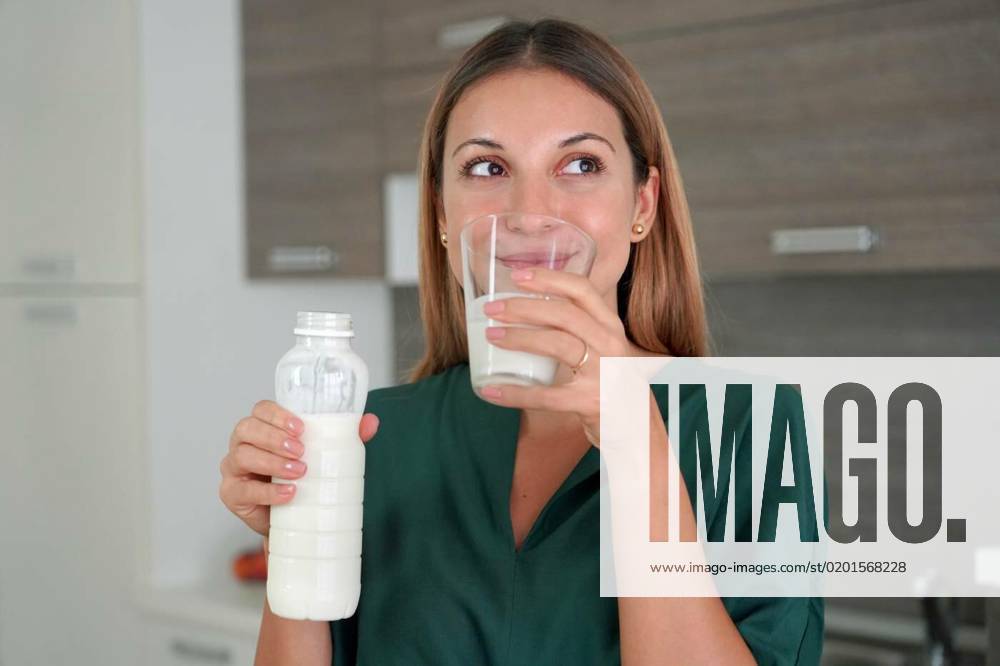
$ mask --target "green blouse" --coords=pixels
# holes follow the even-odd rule
[[[418,382],[370,391],[365,411],[379,416],[379,432],[366,444],[366,473],[360,605],[353,617],[330,623],[335,665],[352,664],[383,666],[432,664],[440,666],[620,664],[617,600],[599,595],[599,450],[591,447],[543,509],[518,551],[514,547],[509,501],[521,411],[488,403],[472,392],[468,363],[462,363]],[[823,600],[817,598],[723,598],[724,605],[760,664],[818,664],[822,646]],[[666,385],[651,386],[662,412],[666,413]]]

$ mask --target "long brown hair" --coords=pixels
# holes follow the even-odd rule
[[[608,41],[583,26],[559,19],[548,18],[533,22],[510,21],[495,29],[466,51],[442,82],[426,120],[420,150],[420,259],[419,298],[426,344],[424,356],[410,371],[410,381],[416,381],[468,360],[464,298],[460,282],[452,276],[446,249],[439,240],[437,214],[441,210],[442,166],[447,120],[463,92],[479,79],[507,70],[549,68],[580,81],[616,108],[623,124],[626,142],[631,152],[637,188],[647,180],[651,165],[661,173],[656,218],[652,229],[642,241],[631,245],[629,260],[618,284],[618,312],[630,341],[649,352],[679,356],[704,356],[708,345],[702,289],[687,201],[673,151],[658,105],[633,65]]]

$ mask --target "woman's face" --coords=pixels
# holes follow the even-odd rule
[[[447,127],[442,167],[442,200],[438,218],[439,231],[447,231],[449,263],[458,281],[462,279],[459,233],[464,223],[483,214],[514,211],[547,215],[568,221],[587,232],[597,243],[597,252],[590,279],[609,305],[616,309],[617,283],[627,264],[631,244],[647,236],[655,217],[660,174],[651,166],[649,180],[638,189],[635,184],[631,157],[616,109],[576,80],[552,70],[512,70],[483,79],[465,91],[452,111]],[[638,222],[645,228],[641,234],[632,233],[632,225]]]

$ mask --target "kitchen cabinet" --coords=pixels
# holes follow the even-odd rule
[[[999,268],[1000,260],[1000,193],[996,186],[1000,163],[1000,13],[995,2],[986,0],[935,0],[853,8],[730,27],[724,30],[649,38],[621,45],[636,64],[659,102],[672,138],[689,199],[703,269],[710,279],[725,279],[759,275],[822,272],[837,273]],[[808,230],[802,241],[846,227],[860,233],[871,230],[878,240],[868,252],[792,252],[780,242],[790,230]]]
[[[107,0],[84,3],[0,2],[0,267],[0,420],[4,425],[4,475],[0,496],[0,664],[140,664],[139,624],[132,604],[141,555],[138,518],[142,514],[141,449],[143,445],[141,332],[138,114],[139,78],[135,69],[138,37],[138,13],[132,0]]]
[[[0,284],[96,283],[119,285],[136,282],[138,275],[137,251],[139,240],[135,218],[137,192],[132,186],[138,160],[135,144],[138,85],[131,58],[122,56],[135,50],[135,14],[129,0],[118,0],[95,3],[4,3],[0,25],[0,85],[5,99],[0,106],[0,219],[4,227],[0,244]],[[39,43],[58,44],[58,48],[39,49]]]
[[[383,71],[378,81],[378,96],[381,109],[383,143],[386,148],[383,155],[383,168],[389,172],[416,172],[419,166],[419,152],[423,129],[432,103],[445,74],[444,68],[436,68],[429,71],[395,73],[388,70]]]
[[[385,139],[385,168],[389,171],[407,171],[416,169],[420,139],[425,119],[441,81],[466,48],[504,19],[537,19],[545,16],[564,17],[594,29],[617,44],[705,31],[714,32],[774,14],[796,13],[830,4],[831,0],[760,0],[752,3],[717,0],[709,2],[690,0],[668,3],[643,0],[612,4],[601,0],[587,0],[583,2],[544,2],[520,0],[498,7],[495,3],[479,2],[452,3],[441,0],[408,4],[399,0],[384,0],[378,23],[378,38],[382,46],[380,50],[378,91]]]
[[[242,47],[248,73],[256,75],[275,75],[336,68],[345,69],[370,65],[373,57],[373,38],[376,31],[376,14],[367,3],[333,3],[320,0],[286,0],[277,4],[266,0],[243,0],[239,3],[242,16]]]
[[[381,277],[384,273],[380,171],[380,125],[374,69],[374,8],[363,3],[333,5],[319,0],[277,3],[255,0],[242,3],[244,123],[246,176],[247,274],[251,277]]]
[[[145,653],[142,663],[151,666],[204,666],[209,664],[243,666],[249,666],[254,663],[256,651],[256,638],[207,628],[202,625],[173,620],[158,619],[147,621],[144,627],[144,643]]]
[[[250,277],[385,277],[391,270],[384,262],[386,238],[382,223],[385,212],[377,185],[387,173],[415,171],[423,124],[440,82],[464,48],[507,18],[570,17],[619,41],[644,40],[653,26],[656,36],[716,31],[769,15],[782,15],[829,4],[829,0],[762,0],[751,4],[720,0],[705,3],[688,0],[668,6],[647,0],[612,6],[596,0],[580,3],[517,0],[500,8],[488,3],[408,3],[392,0],[371,5],[331,6],[318,0],[276,4],[255,0],[243,3],[244,112],[246,148],[247,272]]]
[[[784,274],[986,269],[1000,268],[1000,194],[994,185],[1000,169],[1000,71],[1000,14],[993,0],[937,0],[864,6],[821,2],[681,2],[668,6],[644,1],[610,7],[604,3],[542,3],[518,0],[501,8],[481,3],[406,3],[384,0],[372,14],[359,15],[357,33],[370,36],[377,49],[350,51],[316,46],[318,26],[326,25],[330,41],[337,42],[345,30],[314,8],[321,3],[300,2],[285,10],[248,2],[246,32],[249,247],[250,274],[386,275],[384,215],[376,185],[385,174],[416,170],[423,123],[440,83],[467,43],[505,17],[568,16],[609,36],[636,65],[655,95],[670,132],[690,203],[704,273],[712,281]],[[285,58],[275,50],[302,34]]]
[[[91,296],[78,298],[9,296],[0,298],[0,368],[0,416],[5,428],[4,465],[9,472],[0,486],[0,552],[0,629],[0,664],[136,664],[138,644],[130,639],[139,632],[132,603],[139,558],[136,535],[142,504],[139,452],[143,442],[140,361],[138,299],[131,297]]]
[[[668,5],[584,3],[566,7],[566,14],[608,36],[635,63],[653,93],[666,120],[689,199],[703,271],[710,280],[726,280],[787,274],[993,269],[1000,268],[1000,194],[995,185],[1000,163],[1000,13],[992,0],[929,0],[866,6],[825,3],[680,3]],[[387,169],[413,170],[423,122],[444,73],[462,50],[443,48],[437,41],[442,28],[497,11],[484,5],[418,4],[387,13],[380,24],[385,48],[379,90],[387,146]],[[541,8],[528,2],[505,6],[508,15],[537,16]],[[545,10],[558,16],[560,4],[546,3]]]
[[[838,4],[833,0],[757,0],[750,2],[735,0],[680,0],[668,3],[655,0],[632,0],[614,3],[598,0],[516,0],[502,4],[480,0],[459,3],[437,0],[415,3],[402,0],[381,0],[378,38],[382,44],[381,64],[385,69],[416,70],[445,70],[475,39],[465,36],[486,32],[503,18],[532,20],[545,17],[565,18],[592,28],[616,41],[638,38],[652,28],[680,33],[691,31],[716,30],[773,15],[795,14],[812,8]]]

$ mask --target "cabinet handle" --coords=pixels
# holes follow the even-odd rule
[[[215,646],[200,644],[181,639],[172,639],[170,646],[171,651],[179,657],[186,659],[208,662],[227,664],[232,663],[232,657],[229,649],[224,647]]]
[[[508,20],[507,16],[492,16],[446,25],[438,31],[437,40],[438,46],[443,49],[452,49],[470,46],[497,27]]]
[[[276,272],[315,271],[328,270],[334,268],[339,262],[340,258],[338,253],[327,246],[278,246],[271,248],[268,257],[268,264],[271,271]]]
[[[77,306],[72,303],[28,303],[23,306],[23,314],[26,321],[42,324],[48,324],[71,325],[77,323]]]
[[[75,257],[70,255],[36,255],[22,258],[21,265],[23,273],[33,277],[51,279],[69,279],[75,276]]]
[[[866,253],[872,251],[880,242],[878,233],[871,226],[845,226],[790,229],[780,229],[771,232],[771,250],[774,255],[830,253]]]

